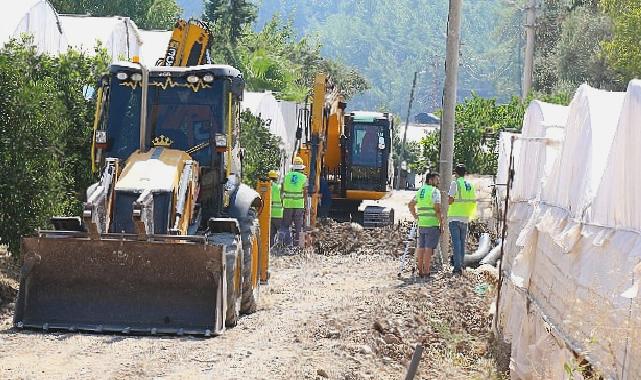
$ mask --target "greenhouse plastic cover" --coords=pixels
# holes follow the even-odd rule
[[[514,182],[511,199],[528,201],[537,198],[540,187],[540,182],[546,173],[545,170],[546,154],[549,150],[546,146],[558,144],[559,133],[548,134],[548,129],[553,128],[560,129],[564,128],[568,117],[569,107],[537,101],[533,101],[528,107],[525,114],[521,136],[524,137],[521,141],[518,156],[527,158],[515,164],[515,172],[528,173],[528,175],[522,175],[514,177]]]
[[[565,140],[559,159],[555,163],[550,174],[550,179],[542,190],[541,199],[545,203],[568,210],[573,217],[580,217],[583,211],[592,200],[604,173],[606,160],[609,153],[623,103],[625,93],[614,93],[595,89],[587,85],[582,85],[577,91],[571,103],[565,133]]]
[[[30,34],[33,38],[33,42],[38,52],[56,55],[66,51],[67,49],[67,41],[65,37],[56,12],[49,2],[45,0],[12,0],[3,2],[2,11],[0,14],[0,46],[7,42],[12,38],[20,38],[22,33]]]
[[[152,31],[140,30],[140,34],[143,42],[141,49],[141,53],[140,57],[143,64],[149,66],[154,66],[159,58],[165,57],[169,41],[173,31]]]
[[[635,80],[630,83],[628,88],[619,120],[619,124],[613,140],[604,175],[596,194],[593,206],[588,211],[587,217],[589,222],[602,225],[641,231],[641,111],[641,80]]]
[[[143,42],[139,31],[135,23],[127,17],[94,17],[79,15],[59,15],[63,30],[70,47],[89,53],[93,53],[98,41],[101,41],[103,47],[106,48],[113,61],[124,60],[130,60],[134,56],[139,56],[141,52],[141,46]]]
[[[566,126],[566,137],[549,174],[543,178],[541,185],[546,202],[515,203],[511,205],[508,226],[510,233],[519,235],[515,244],[508,244],[502,268],[505,272],[497,318],[504,337],[512,343],[511,376],[518,379],[561,378],[566,367],[573,368],[576,364],[573,352],[588,360],[606,378],[641,379],[641,346],[636,343],[641,339],[641,234],[639,230],[641,174],[635,166],[640,160],[641,82],[632,81],[626,94],[608,93],[585,86],[580,87],[572,102]],[[547,134],[563,134],[561,129],[548,129]],[[559,186],[572,186],[561,192]],[[546,154],[546,162],[554,155]],[[529,174],[522,171],[517,176]]]

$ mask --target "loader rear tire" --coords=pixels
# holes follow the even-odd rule
[[[261,248],[260,239],[260,229],[258,221],[255,216],[255,213],[251,212],[245,231],[241,232],[244,258],[243,275],[243,284],[241,310],[242,314],[250,314],[256,312],[259,293],[260,280],[256,282],[255,286],[252,280],[252,271],[255,264],[253,261],[252,250],[254,246],[259,250],[257,257],[260,266],[260,258],[263,252],[260,252]],[[254,275],[258,276],[259,268]]]
[[[240,315],[241,301],[242,279],[241,275],[242,267],[242,253],[235,244],[229,247],[226,256],[227,298],[227,306],[225,322],[225,326],[230,328],[236,326]]]

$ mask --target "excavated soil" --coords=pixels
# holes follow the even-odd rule
[[[0,322],[0,378],[35,379],[65,378],[70,379],[163,378],[268,379],[403,379],[416,344],[421,343],[426,348],[419,366],[419,379],[482,379],[505,378],[497,369],[490,329],[490,308],[494,295],[494,278],[481,270],[466,272],[462,278],[439,272],[431,282],[416,282],[410,278],[397,276],[407,224],[385,229],[366,230],[354,225],[329,222],[315,231],[317,249],[302,251],[299,255],[271,257],[271,284],[261,288],[259,312],[242,318],[237,327],[227,330],[222,336],[207,339],[192,337],[158,337],[56,333],[14,330],[11,326],[13,303],[17,287],[17,271],[11,260],[0,260]]]

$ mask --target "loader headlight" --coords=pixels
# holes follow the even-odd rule
[[[134,81],[142,81],[142,74],[140,73],[134,73],[131,75],[131,79]]]
[[[227,136],[224,134],[216,134],[215,137],[215,141],[216,147],[227,147]]]
[[[210,83],[208,82],[213,82],[214,78],[214,76],[210,74],[207,74],[203,76],[203,81],[207,82]]]
[[[125,80],[128,79],[129,76],[128,73],[124,72],[118,72],[116,75],[117,79],[121,80]]]
[[[190,83],[195,83],[199,82],[200,78],[194,75],[191,75],[187,77],[187,81]]]
[[[99,144],[106,144],[107,142],[107,135],[106,131],[96,131],[95,140],[96,143]]]

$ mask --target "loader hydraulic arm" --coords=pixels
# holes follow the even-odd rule
[[[90,238],[95,239],[99,237],[99,234],[107,232],[109,227],[111,211],[111,196],[118,172],[118,159],[112,158],[108,158],[101,178],[88,196],[88,200],[83,204],[83,222],[88,231]]]

